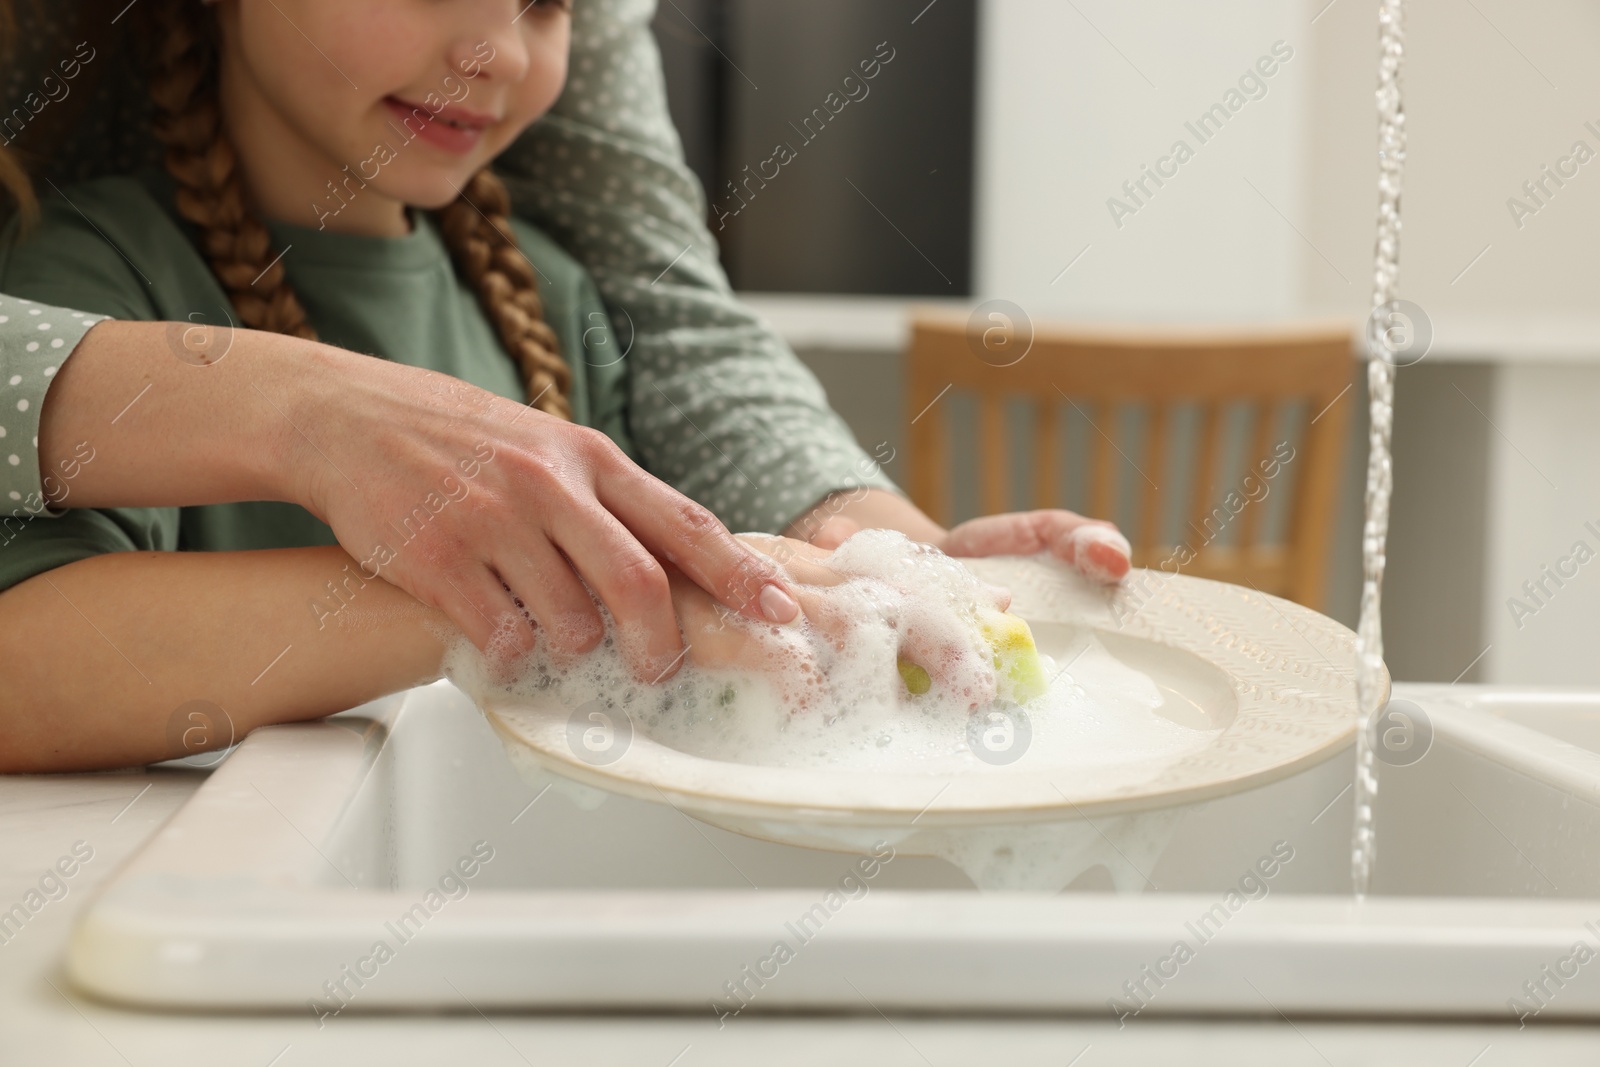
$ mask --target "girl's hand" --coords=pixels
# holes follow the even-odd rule
[[[292,457],[293,499],[326,522],[369,580],[377,574],[448,616],[492,662],[507,664],[542,640],[561,653],[587,652],[604,634],[590,589],[611,611],[622,652],[640,679],[656,681],[676,671],[683,646],[668,576],[669,567],[728,610],[769,623],[788,623],[800,610],[774,560],[735,539],[711,513],[636,466],[603,433],[571,424],[444,374],[321,348],[328,376],[302,390],[298,411],[288,410],[303,443]]]
[[[1108,584],[1119,583],[1131,568],[1131,547],[1112,522],[1087,518],[1058,508],[987,516],[970,520],[932,537],[930,542],[952,556],[1030,555],[1047,551],[1091,579]],[[814,544],[832,548],[863,526],[846,515],[835,514],[821,523],[810,540]]]
[[[673,599],[683,623],[687,646],[686,660],[698,666],[769,670],[781,665],[768,660],[769,648],[781,647],[791,654],[804,654],[808,648],[801,642],[763,642],[746,627],[727,625],[723,610],[700,589],[681,575],[672,574]],[[849,578],[831,567],[832,549],[786,537],[743,533],[736,538],[765,553],[784,568],[802,610],[802,616],[822,639],[844,652],[850,606],[834,594],[834,589]],[[954,650],[941,647],[916,632],[907,632],[899,652],[900,657],[922,666],[936,682],[944,683],[952,677]],[[984,606],[1003,611],[1009,604],[1009,593],[989,586],[990,601]],[[808,669],[821,670],[815,662],[807,662]]]
[[[674,567],[669,570],[673,603],[683,627],[687,662],[703,667],[766,670],[776,665],[767,662],[767,646],[746,627],[728,624],[726,609]],[[735,538],[759,551],[784,568],[802,611],[792,622],[797,624],[806,619],[822,633],[841,637],[844,629],[837,611],[830,609],[828,590],[845,579],[827,565],[831,551],[791,538],[757,534],[740,534]],[[789,642],[787,646],[798,649],[797,643]]]

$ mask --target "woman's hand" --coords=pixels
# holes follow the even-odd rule
[[[939,543],[939,547],[952,556],[977,557],[996,555],[1030,555],[1047,551],[1072,566],[1086,577],[1108,584],[1119,583],[1131,568],[1131,546],[1111,522],[1086,518],[1070,511],[1048,509],[1025,512],[1006,513],[969,520],[950,529]]]
[[[765,658],[771,645],[763,642],[749,627],[729,624],[728,611],[676,568],[669,568],[672,600],[683,627],[687,662],[704,667],[733,667],[762,670],[771,666]],[[740,534],[734,539],[759,552],[783,569],[802,611],[789,623],[793,626],[808,620],[819,633],[840,639],[844,631],[843,618],[831,602],[828,591],[846,579],[829,565],[830,551],[799,540],[765,534]]]
[[[560,654],[586,652],[602,638],[604,628],[590,591],[611,611],[621,651],[638,677],[654,682],[675,672],[683,649],[668,567],[726,609],[766,623],[788,623],[800,610],[773,559],[737,541],[711,513],[636,466],[603,434],[553,417],[443,374],[321,347],[324,376],[300,394],[304,444],[295,453],[293,499],[324,520],[369,579],[378,575],[445,613],[494,663],[507,664],[542,639]]]

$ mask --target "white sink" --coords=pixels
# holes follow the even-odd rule
[[[667,806],[613,797],[596,807],[558,787],[542,792],[519,778],[479,712],[444,681],[375,702],[322,722],[255,731],[84,913],[70,945],[69,975],[87,991],[136,1006],[273,1008],[320,1014],[393,1007],[621,1007],[723,1012],[792,1008],[1018,1011],[1301,1013],[1510,1016],[1539,1008],[1542,1017],[1600,1014],[1600,982],[1556,982],[1578,942],[1599,943],[1600,829],[1600,694],[1396,685],[1432,721],[1433,747],[1414,765],[1381,768],[1376,894],[1360,905],[1348,895],[1351,753],[1346,749],[1293,779],[1178,812],[1178,831],[1138,894],[1114,894],[1105,870],[1094,868],[1062,893],[981,893],[944,860],[892,855],[890,842],[875,860],[755,841],[697,822]]]

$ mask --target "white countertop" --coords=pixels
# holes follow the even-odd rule
[[[73,920],[89,894],[198,788],[206,772],[165,769],[47,777],[0,777],[0,909],[10,909],[79,840],[93,849],[93,857],[67,881],[68,895],[43,907],[0,951],[0,1064],[143,1067],[410,1064],[624,1064],[630,1067],[832,1063],[940,1067],[981,1063],[1075,1065],[1182,1063],[1195,1065],[1256,1063],[1313,1067],[1432,1063],[1455,1066],[1593,1064],[1600,1028],[1574,1025],[1531,1026],[1520,1032],[1513,1023],[1451,1024],[1141,1018],[1120,1031],[1110,1018],[851,1016],[741,1016],[719,1031],[713,1015],[577,1015],[571,1014],[341,1015],[319,1030],[311,1012],[278,1016],[135,1012],[89,1000],[70,989],[61,971],[63,951]]]
[[[796,350],[834,349],[888,353],[902,350],[906,342],[910,309],[918,306],[968,311],[979,303],[977,298],[950,300],[923,298],[764,293],[740,293],[740,299],[770,321]],[[1486,363],[1600,363],[1600,315],[1504,314],[1441,312],[1433,315],[1435,338],[1427,359],[1436,362]],[[1051,319],[1067,324],[1100,325],[1104,320]],[[1326,318],[1328,314],[1308,310],[1304,318]]]

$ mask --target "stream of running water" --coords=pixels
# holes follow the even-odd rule
[[[1387,332],[1388,306],[1396,301],[1401,220],[1400,207],[1406,140],[1401,85],[1404,51],[1404,0],[1380,0],[1378,85],[1376,95],[1379,122],[1378,151],[1379,162],[1377,231],[1371,317],[1366,335],[1370,424],[1363,538],[1363,582],[1357,640],[1357,693],[1359,714],[1351,879],[1357,900],[1364,899],[1370,885],[1376,853],[1373,809],[1377,788],[1374,729],[1385,700],[1381,604],[1392,479],[1393,386],[1395,366]]]

